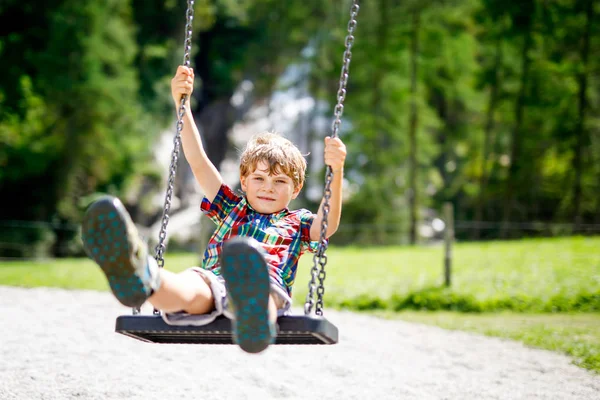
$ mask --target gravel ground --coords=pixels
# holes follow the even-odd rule
[[[340,328],[340,344],[333,346],[274,346],[259,355],[248,355],[235,346],[158,345],[145,343],[113,333],[115,316],[130,313],[107,293],[50,289],[21,289],[0,286],[0,400],[69,399],[326,399],[600,399],[600,377],[572,365],[569,358],[555,353],[527,348],[518,343],[399,321],[391,321],[345,312],[327,311],[327,318]]]

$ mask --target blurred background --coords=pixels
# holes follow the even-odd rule
[[[469,241],[600,233],[600,82],[598,4],[591,0],[377,0],[361,4],[341,134],[349,150],[342,226],[332,241],[339,245],[390,245],[425,243],[442,237],[444,203],[453,204],[456,238]],[[42,8],[30,2],[4,0],[0,1],[0,186],[3,206],[0,210],[0,258],[82,256],[77,230],[85,207],[96,195],[107,192],[122,199],[150,241],[157,235],[173,146],[175,110],[170,99],[170,80],[182,60],[186,1],[165,0],[49,0]],[[322,141],[330,132],[349,14],[349,1],[196,0],[191,63],[197,77],[192,106],[209,155],[231,185],[237,184],[237,152],[251,134],[274,129],[296,142],[308,156],[308,184],[295,206],[316,209],[323,191]],[[170,245],[190,249],[198,245],[202,221],[198,208],[201,194],[181,156],[169,233]]]

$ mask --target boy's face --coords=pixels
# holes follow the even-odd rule
[[[280,211],[288,206],[291,200],[296,198],[302,187],[295,188],[292,179],[288,176],[282,173],[271,175],[269,171],[269,165],[264,161],[259,161],[255,170],[251,172],[245,177],[240,177],[242,190],[246,193],[247,199],[253,209],[260,213],[267,214],[272,214]]]

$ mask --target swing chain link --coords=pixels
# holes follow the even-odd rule
[[[159,234],[159,241],[155,249],[156,253],[155,258],[160,268],[164,267],[164,253],[166,248],[165,243],[167,232],[167,227],[169,220],[169,213],[173,194],[181,143],[181,133],[183,129],[183,120],[185,113],[185,109],[187,96],[183,96],[181,100],[181,104],[178,110],[178,118],[176,126],[176,134],[174,138],[174,148],[172,153],[168,183],[163,212],[161,228]],[[194,0],[188,0],[187,3],[184,51],[183,65],[189,68],[191,52],[194,8]]]
[[[331,184],[333,177],[333,171],[329,165],[326,170],[323,209],[323,218],[321,222],[321,230],[318,249],[313,258],[313,265],[304,310],[306,315],[310,315],[314,306],[316,315],[323,316],[323,309],[324,283],[326,276],[325,267],[327,263],[327,257],[326,253],[327,245],[326,235],[328,224],[328,219],[330,208],[329,204],[331,196]],[[332,126],[332,137],[337,138],[340,128],[346,94],[346,90],[349,74],[349,70],[352,54],[351,50],[354,43],[354,32],[356,28],[357,22],[356,18],[359,11],[359,7],[358,0],[353,0],[350,12],[350,18],[347,30],[348,34],[345,39],[345,50],[343,54],[343,61],[337,95],[337,103],[334,109],[334,120]],[[316,303],[315,301],[315,291],[317,298]]]

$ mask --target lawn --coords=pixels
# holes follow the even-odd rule
[[[443,248],[439,246],[368,248],[330,248],[328,256],[325,302],[326,307],[341,307],[377,311],[388,315],[394,311],[403,311],[393,314],[409,320],[434,324],[452,329],[474,330],[481,333],[515,339],[531,345],[571,354],[579,364],[593,370],[600,370],[600,237],[575,237],[548,239],[532,239],[516,241],[456,244],[453,251],[452,288],[443,288]],[[89,259],[68,259],[34,262],[0,262],[0,284],[31,287],[44,286],[79,289],[107,290],[107,285],[101,272]],[[313,255],[305,255],[301,261],[294,289],[295,304],[303,304],[307,291]],[[191,254],[171,254],[167,252],[165,267],[177,271],[198,264],[198,256]],[[468,313],[443,312],[443,310],[479,311]],[[415,312],[410,309],[427,309],[441,312]],[[552,315],[547,311],[564,311]]]
[[[510,242],[491,242],[479,244],[468,243],[455,245],[453,254],[452,277],[454,292],[470,294],[480,299],[499,296],[526,295],[543,300],[560,293],[578,293],[582,291],[597,291],[600,286],[600,238],[561,238],[514,241]],[[441,286],[443,279],[443,248],[437,247],[367,249],[331,249],[329,256],[331,266],[328,283],[331,291],[340,296],[379,292],[383,298],[395,293],[407,293],[427,287]],[[336,262],[339,254],[340,260]]]

